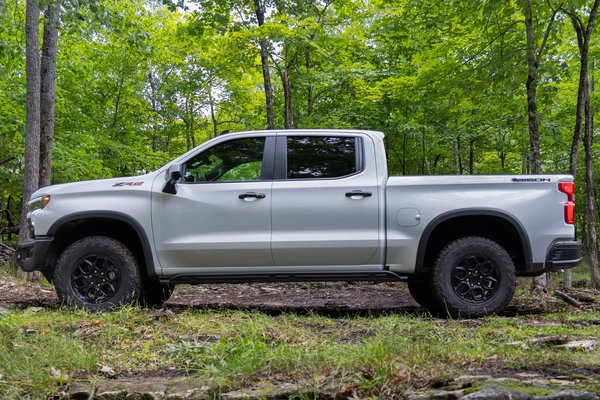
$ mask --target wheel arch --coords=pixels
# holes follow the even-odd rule
[[[430,271],[436,256],[443,247],[452,241],[464,236],[481,236],[495,241],[507,250],[515,265],[517,274],[524,274],[531,269],[532,264],[531,244],[524,228],[516,218],[506,213],[495,210],[478,209],[476,210],[462,210],[447,212],[433,219],[424,230],[418,246],[415,272],[417,276],[427,276]]]
[[[122,242],[133,252],[137,260],[144,278],[151,279],[156,279],[157,275],[154,267],[154,263],[149,239],[145,231],[138,221],[126,214],[117,212],[81,212],[62,217],[53,224],[48,231],[48,235],[54,238],[49,253],[49,258],[43,272],[46,277],[51,277],[58,258],[67,247],[78,239],[89,236],[101,235],[111,237]]]

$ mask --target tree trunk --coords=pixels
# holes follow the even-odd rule
[[[525,21],[527,48],[528,74],[526,83],[527,95],[528,120],[530,143],[531,173],[536,174],[541,174],[541,169],[539,139],[539,125],[537,107],[537,91],[539,63],[536,59],[535,52],[534,31],[531,4],[528,0],[525,9]]]
[[[284,125],[285,129],[294,129],[293,117],[292,96],[292,90],[290,81],[289,76],[289,65],[286,61],[283,71],[282,78],[282,83],[284,95],[284,109],[285,107],[284,116]]]
[[[40,10],[35,0],[27,0],[26,7],[26,90],[26,126],[24,172],[23,193],[23,198],[19,234],[19,241],[28,240],[30,235],[27,222],[27,204],[32,194],[39,187],[40,137],[40,65],[39,42],[39,18]],[[24,274],[31,280],[36,280],[39,273]]]
[[[537,107],[537,94],[538,72],[539,65],[535,57],[534,36],[534,31],[531,4],[528,0],[525,10],[525,19],[528,65],[528,74],[526,84],[527,98],[528,121],[530,144],[530,162],[532,174],[541,174],[541,167],[539,141],[539,125]],[[547,274],[543,274],[532,279],[532,290],[539,295],[547,294]]]
[[[587,234],[586,241],[586,245],[588,252],[590,268],[591,284],[591,288],[599,288],[598,266],[599,264],[597,244],[596,209],[595,187],[593,176],[593,116],[591,106],[589,91],[589,85],[588,83],[585,105],[584,150],[585,148],[586,182],[585,227]]]
[[[580,71],[575,126],[570,155],[569,174],[576,176],[578,152],[580,148],[582,124],[584,129],[584,143],[586,160],[585,177],[586,190],[585,211],[585,220],[584,224],[585,232],[585,246],[589,254],[591,282],[593,287],[597,288],[599,284],[598,269],[599,260],[597,245],[597,230],[596,226],[595,197],[593,178],[592,156],[593,120],[591,108],[590,92],[593,88],[589,78],[589,48],[591,36],[595,22],[600,0],[595,0],[590,11],[587,26],[584,26],[583,21],[574,9],[562,9],[570,18],[576,34],[580,57]],[[572,282],[571,271],[566,269],[563,279],[563,285],[570,287]]]
[[[473,139],[472,138],[469,142],[469,174],[472,175],[474,174],[474,146],[475,140]]]
[[[209,85],[208,90],[208,95],[210,108],[211,118],[213,129],[213,137],[217,137],[218,135],[218,123],[215,115],[214,100],[212,96],[212,87],[213,86]]]
[[[267,129],[274,130],[274,115],[273,110],[272,87],[269,66],[269,55],[267,45],[267,39],[261,38],[259,42],[262,70],[263,74],[267,119]],[[254,7],[259,27],[264,25],[265,15],[265,10],[263,5],[260,0],[254,0]]]
[[[421,144],[422,148],[422,152],[421,169],[422,175],[428,175],[430,174],[430,170],[429,165],[427,159],[427,130],[425,124],[423,125],[422,136]]]
[[[455,134],[456,132],[454,141],[453,150],[455,169],[455,174],[459,175],[462,174],[462,165],[460,151],[461,138],[458,125],[458,120],[455,118],[454,122]]]
[[[153,115],[153,121],[158,117],[157,89],[155,80],[152,71],[148,71],[148,81],[150,88],[150,99]],[[151,137],[151,148],[154,153],[158,150],[157,134],[158,128],[159,128],[155,122],[151,123],[153,129]]]
[[[305,65],[308,77],[307,94],[307,116],[311,116],[313,112],[313,102],[314,104],[313,95],[313,87],[312,78],[310,73],[311,65],[311,56],[310,45],[308,44],[305,50]],[[311,35],[308,41],[312,41],[315,35]]]
[[[60,14],[60,6],[58,1],[53,1],[48,6],[44,15],[44,27],[41,63],[40,117],[40,157],[39,186],[43,187],[51,185],[51,170],[55,115],[54,117],[55,101],[56,61],[57,51],[58,29]]]
[[[528,73],[526,82],[527,98],[528,120],[530,142],[531,174],[541,174],[541,162],[539,140],[539,124],[537,106],[537,89],[539,73],[539,64],[553,24],[556,14],[558,10],[553,10],[553,14],[546,27],[542,42],[536,54],[536,43],[534,33],[535,29],[533,19],[533,14],[531,0],[526,0],[523,8],[525,26],[527,55]],[[532,287],[533,292],[543,297],[547,294],[548,278],[545,273],[540,276],[533,278]]]
[[[26,89],[26,127],[24,173],[22,214],[21,215],[19,237],[21,241],[29,238],[29,232],[26,219],[27,209],[27,204],[32,194],[39,186],[39,163],[40,133],[40,65],[39,42],[39,15],[40,11],[35,0],[27,0],[26,7]]]

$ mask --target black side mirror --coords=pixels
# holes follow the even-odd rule
[[[162,190],[163,193],[173,194],[177,193],[176,183],[181,179],[182,175],[181,169],[182,169],[181,164],[176,163],[171,165],[168,169],[166,173],[166,182]]]

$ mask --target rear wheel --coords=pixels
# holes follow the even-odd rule
[[[445,311],[451,316],[456,318],[460,317],[475,318],[498,313],[505,309],[513,296],[516,284],[515,267],[508,253],[497,243],[489,239],[481,237],[463,237],[450,243],[441,250],[437,257],[432,270],[432,292],[437,309]]]
[[[95,311],[107,311],[125,305],[131,304],[138,298],[141,284],[138,266],[135,258],[127,246],[113,238],[102,236],[91,236],[79,240],[70,245],[62,254],[59,259],[54,273],[54,284],[59,298],[62,302],[75,307]]]

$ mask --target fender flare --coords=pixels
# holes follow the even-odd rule
[[[52,224],[48,231],[48,236],[54,236],[59,229],[66,224],[77,220],[90,219],[117,220],[126,224],[132,228],[137,235],[141,244],[147,277],[152,279],[157,277],[157,274],[155,270],[150,243],[147,235],[145,231],[138,221],[126,214],[113,211],[99,211],[89,212],[85,211],[83,212],[79,212],[62,217]]]
[[[429,270],[424,264],[427,248],[431,235],[436,228],[446,221],[456,218],[478,216],[493,217],[501,219],[514,228],[518,235],[523,252],[525,267],[526,269],[533,264],[532,260],[531,245],[525,230],[521,223],[512,215],[492,209],[470,209],[468,210],[449,211],[438,216],[431,220],[424,230],[421,236],[418,247],[416,261],[415,274],[420,275],[425,273]]]

